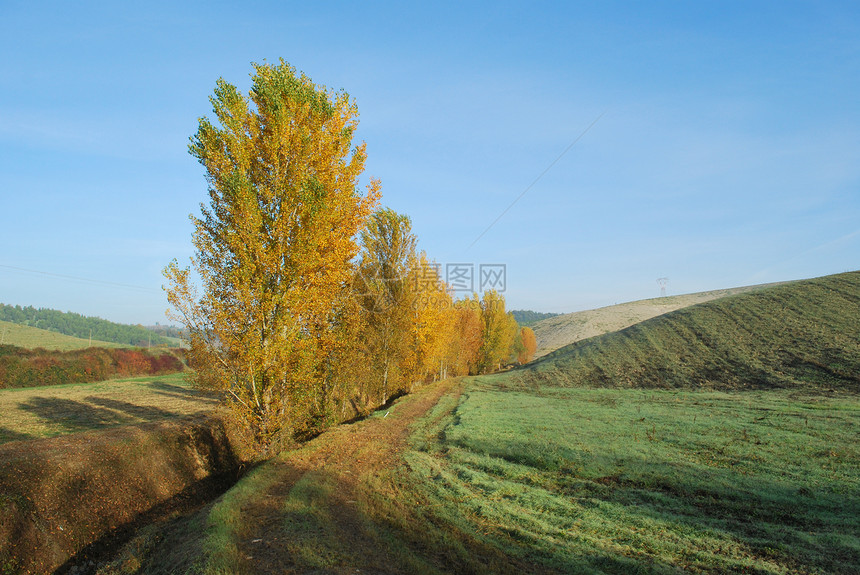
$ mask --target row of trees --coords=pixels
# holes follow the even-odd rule
[[[229,403],[253,431],[264,448],[285,434],[306,434],[387,401],[393,395],[434,378],[496,370],[513,359],[525,360],[533,344],[505,311],[502,295],[491,292],[454,302],[424,253],[419,253],[407,217],[379,207],[380,183],[372,178],[362,193],[357,187],[366,157],[364,144],[353,147],[352,138],[358,122],[357,107],[345,92],[333,92],[315,84],[282,60],[276,65],[254,65],[251,90],[247,95],[220,79],[211,100],[216,119],[201,118],[188,150],[205,167],[210,203],[194,221],[192,267],[181,268],[175,260],[165,270],[168,298],[187,331],[190,358],[199,385],[224,391]]]
[[[417,242],[408,217],[383,208],[373,214],[361,236],[360,258],[354,270],[350,320],[354,334],[348,365],[354,366],[352,379],[360,383],[358,393],[363,406],[385,403],[392,394],[410,390],[415,384],[440,378],[492,372],[512,363],[523,363],[531,359],[536,347],[534,333],[528,328],[520,329],[512,314],[506,312],[504,297],[494,290],[486,291],[480,300],[477,295],[455,301],[426,255],[417,251]]]
[[[63,312],[52,309],[16,306],[0,304],[0,320],[30,326],[84,339],[90,338],[97,340],[135,346],[160,345],[171,345],[171,341],[140,326],[119,324],[96,317],[90,317],[71,312]]]

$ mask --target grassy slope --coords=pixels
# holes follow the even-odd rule
[[[757,292],[726,297],[657,317],[620,331],[580,342],[555,351],[512,375],[511,380],[525,385],[645,387],[690,387],[743,389],[808,386],[815,388],[859,389],[860,385],[860,271],[771,287]]]
[[[217,402],[214,398],[192,388],[185,378],[184,373],[161,376],[152,376],[101,382],[0,390],[0,442],[48,437],[110,427],[170,419],[211,411]]]
[[[860,564],[860,451],[860,394],[856,374],[860,374],[860,273],[811,280],[719,300],[656,318],[618,333],[605,335],[558,351],[525,369],[467,380],[462,396],[444,395],[433,410],[414,424],[408,447],[371,473],[310,475],[276,495],[280,463],[263,465],[209,510],[166,539],[167,548],[192,538],[190,549],[236,549],[227,562],[206,552],[184,559],[199,573],[255,573],[255,545],[298,572],[352,572],[355,568],[389,572],[412,565],[429,572],[491,573],[552,572],[575,573],[856,573]],[[377,543],[386,557],[409,557],[412,563],[370,561],[366,543]],[[355,503],[346,527],[361,530],[359,539],[338,536],[345,505]],[[264,526],[242,513],[249,506],[269,506]],[[302,537],[253,539],[258,530],[281,529]],[[326,434],[317,439],[337,453],[339,436]],[[344,502],[340,486],[350,484],[352,500]]]
[[[557,349],[585,339],[620,330],[646,320],[669,312],[731,295],[754,291],[769,286],[763,285],[727,289],[643,300],[614,305],[592,310],[571,313],[545,319],[535,323],[532,327],[535,332],[538,345],[536,357],[539,358]]]
[[[0,321],[0,343],[31,349],[40,348],[63,351],[82,349],[89,347],[129,347],[119,344],[94,340],[82,339],[46,330],[4,321]]]

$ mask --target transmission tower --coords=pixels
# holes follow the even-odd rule
[[[663,278],[659,278],[656,280],[660,288],[660,296],[662,297],[666,297],[666,287],[669,278],[665,277],[661,277]]]

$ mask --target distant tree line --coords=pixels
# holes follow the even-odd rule
[[[557,316],[561,314],[548,312],[537,312],[529,310],[512,310],[511,312],[519,325],[522,326],[530,326],[544,319]]]
[[[9,345],[0,345],[0,388],[15,388],[100,381],[113,378],[168,374],[184,370],[183,351],[179,349],[162,350],[108,348],[92,348],[62,352],[39,348],[32,350]]]
[[[84,339],[90,339],[134,346],[162,345],[169,346],[172,341],[141,326],[125,325],[94,317],[88,317],[75,313],[29,306],[25,307],[0,304],[0,320],[25,325]]]

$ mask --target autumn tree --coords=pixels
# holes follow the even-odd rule
[[[380,395],[382,404],[387,401],[389,394],[399,386],[406,374],[408,358],[412,351],[410,338],[413,330],[415,302],[415,292],[410,280],[411,271],[416,265],[416,238],[412,232],[410,219],[389,209],[382,209],[373,214],[361,236],[361,255],[354,284],[354,294],[360,306],[363,331],[360,342],[363,349],[365,360],[370,368],[370,377],[377,383],[375,391]]]
[[[451,335],[449,339],[446,360],[451,375],[477,375],[482,339],[481,304],[476,294],[471,296],[454,302],[450,312],[452,324]]]
[[[517,360],[520,365],[527,363],[533,359],[537,349],[536,337],[534,331],[529,327],[521,327],[519,338],[521,342],[521,349],[518,354]]]
[[[192,216],[194,227],[192,268],[181,268],[175,260],[165,270],[168,299],[177,312],[174,316],[186,325],[197,384],[222,391],[265,446],[283,429],[299,430],[326,413],[336,382],[336,359],[343,340],[339,330],[353,272],[351,262],[359,250],[356,238],[377,203],[379,184],[373,180],[363,194],[356,188],[365,163],[365,144],[353,147],[353,134],[359,120],[356,105],[344,91],[334,92],[316,84],[282,60],[277,64],[253,65],[252,87],[247,96],[221,78],[211,99],[215,119],[201,118],[188,150],[205,167],[209,198],[200,218]]]
[[[518,330],[517,324],[512,314],[506,313],[504,296],[494,290],[484,291],[481,301],[481,346],[479,351],[478,368],[478,373],[488,373],[500,369],[508,360],[511,354],[513,342]]]
[[[440,277],[437,266],[422,251],[417,258],[417,265],[412,269],[410,285],[415,293],[413,318],[411,338],[413,343],[413,352],[410,358],[410,390],[413,385],[422,381],[446,377],[447,373],[446,361],[448,343],[454,336],[454,319],[452,315],[452,299]]]

